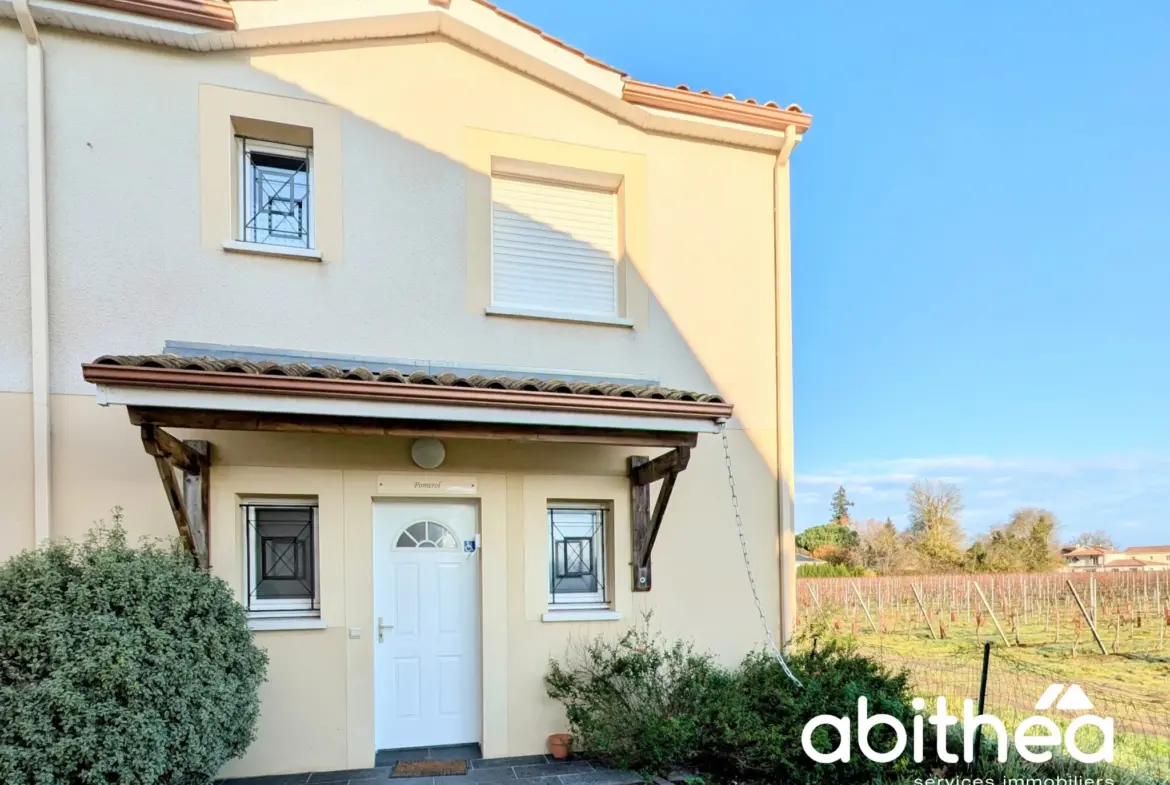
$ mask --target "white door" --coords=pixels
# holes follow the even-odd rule
[[[480,697],[478,553],[474,551],[477,516],[475,505],[466,503],[380,502],[374,506],[374,533],[375,741],[378,749],[448,745],[480,742]]]

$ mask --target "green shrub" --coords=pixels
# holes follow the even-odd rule
[[[911,695],[906,673],[891,673],[879,663],[838,642],[830,641],[818,650],[790,656],[789,664],[804,686],[796,688],[770,653],[759,652],[749,655],[737,671],[737,684],[749,721],[736,734],[737,776],[766,782],[805,783],[878,783],[901,776],[915,768],[909,756],[887,764],[873,763],[855,750],[849,761],[828,766],[815,764],[803,751],[801,737],[805,725],[817,715],[847,716],[855,729],[859,697],[867,697],[869,714],[888,714],[900,719],[908,729],[912,723]],[[835,730],[820,727],[812,735],[813,746],[825,752],[835,749],[840,741]],[[873,730],[869,736],[875,749],[884,750],[892,747],[896,741],[891,728],[881,725]]]
[[[667,643],[644,627],[632,629],[616,640],[596,638],[582,645],[572,664],[564,666],[552,661],[546,680],[549,696],[563,703],[577,747],[588,750],[590,757],[619,768],[665,775],[678,768],[695,766],[704,750],[710,748],[716,716],[733,690],[733,679],[707,655],[695,652],[691,645],[681,642]]]
[[[805,723],[823,713],[856,718],[858,696],[867,696],[871,713],[888,713],[909,723],[913,713],[905,674],[886,673],[878,664],[834,642],[819,651],[795,656],[790,663],[805,685],[796,688],[770,654],[753,653],[736,669],[723,668],[687,643],[668,642],[640,627],[615,640],[595,639],[584,645],[567,664],[551,663],[547,683],[549,696],[562,702],[577,744],[589,756],[607,764],[661,777],[679,769],[695,770],[718,780],[806,783],[889,781],[908,771],[912,763],[877,764],[855,754],[850,762],[818,767],[803,751],[801,737]],[[870,736],[879,750],[893,745],[892,731],[882,725]],[[822,728],[812,737],[819,750],[834,749],[839,741]]]
[[[827,524],[822,526],[811,527],[796,535],[795,539],[797,547],[811,553],[824,546],[832,546],[848,551],[856,549],[860,544],[860,536],[858,532],[849,527],[836,524]]]
[[[864,567],[855,567],[839,564],[804,564],[797,567],[797,578],[826,578],[849,577],[865,577],[873,574]]]
[[[264,678],[268,658],[252,641],[244,611],[224,582],[194,568],[190,558],[177,544],[129,546],[116,513],[114,528],[98,528],[82,543],[59,542],[18,555],[0,567],[0,777],[3,783],[65,784],[118,783],[126,785],[207,783],[226,761],[243,753],[254,738],[259,708],[258,689]]]

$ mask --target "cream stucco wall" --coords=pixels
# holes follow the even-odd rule
[[[742,569],[736,536],[724,491],[723,455],[716,436],[702,437],[688,470],[680,476],[654,555],[654,589],[645,595],[630,592],[629,488],[623,474],[627,456],[640,451],[611,447],[450,440],[443,472],[477,477],[480,507],[485,755],[540,753],[546,736],[565,726],[559,707],[545,697],[542,679],[549,657],[564,657],[573,641],[592,634],[619,634],[649,610],[665,635],[693,638],[728,662],[763,640]],[[369,766],[373,760],[372,507],[379,473],[411,471],[408,440],[368,437],[175,431],[184,438],[209,438],[213,443],[211,556],[214,571],[242,593],[242,529],[237,506],[242,496],[317,496],[320,507],[322,630],[256,632],[257,641],[270,653],[269,681],[262,690],[262,716],[259,737],[245,758],[230,765],[225,774],[246,775]],[[126,527],[133,536],[172,536],[173,526],[151,462],[121,407],[101,408],[89,396],[54,396],[56,509],[60,536],[79,537],[116,505],[124,508]],[[543,623],[547,576],[544,508],[549,499],[609,500],[614,506],[614,605],[624,616],[619,622]],[[777,576],[774,566],[775,514],[770,495],[753,490],[771,485],[769,473],[756,462],[751,442],[738,430],[731,435],[748,532],[767,613],[776,618]],[[362,630],[358,640],[347,638],[350,627]]]
[[[132,533],[171,536],[174,528],[153,466],[121,409],[98,407],[78,367],[102,353],[154,353],[173,340],[650,377],[670,386],[721,392],[737,405],[729,436],[765,610],[775,624],[778,611],[777,545],[774,156],[761,152],[647,134],[513,71],[446,43],[369,44],[259,53],[186,54],[45,30],[48,114],[54,535],[78,536],[118,504]],[[485,753],[535,753],[564,719],[544,696],[541,677],[549,657],[563,655],[572,636],[617,633],[646,610],[666,635],[691,637],[729,661],[763,640],[740,561],[719,439],[703,436],[677,486],[654,556],[654,591],[629,593],[627,455],[641,451],[602,447],[455,441],[443,471],[476,474],[481,488]],[[239,586],[237,498],[242,493],[318,494],[322,504],[323,630],[256,633],[272,657],[259,740],[228,773],[255,774],[369,765],[373,757],[370,528],[377,473],[410,469],[407,442],[395,439],[218,433],[195,435],[214,442],[212,533],[214,569]],[[634,329],[485,316],[488,249],[483,217],[492,157],[520,157],[527,151],[540,163],[622,176],[627,302]],[[339,202],[320,215],[332,232],[322,263],[224,253],[216,237],[225,211],[223,133],[236,115],[313,127],[336,152],[325,191]],[[7,171],[0,214],[0,433],[0,489],[6,501],[0,521],[0,558],[32,543],[27,318],[27,242],[23,235],[23,43],[13,27],[0,25],[0,171]],[[556,624],[541,623],[543,523],[536,518],[549,494],[612,498],[615,509],[616,606],[625,612],[622,622]]]

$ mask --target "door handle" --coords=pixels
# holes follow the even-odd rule
[[[384,630],[393,630],[393,624],[387,625],[383,623],[383,617],[379,616],[377,621],[378,641],[379,643],[384,642]]]

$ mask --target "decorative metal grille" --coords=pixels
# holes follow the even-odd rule
[[[248,548],[247,571],[248,596],[246,606],[250,613],[286,613],[292,611],[309,611],[318,609],[316,565],[316,531],[317,507],[312,505],[244,504],[242,508],[244,512]]]
[[[550,507],[548,511],[550,538],[550,603],[556,605],[604,604],[607,600],[605,583],[606,573],[604,561],[605,547],[605,510],[600,508]]]
[[[241,137],[242,160],[243,212],[243,240],[249,242],[311,248],[310,148],[259,142]]]

